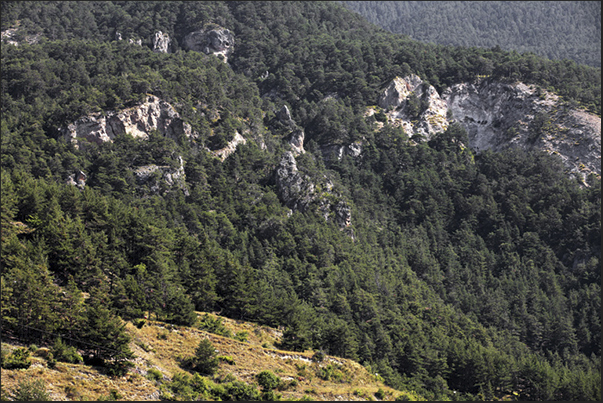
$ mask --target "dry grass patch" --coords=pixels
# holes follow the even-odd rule
[[[314,351],[294,352],[261,347],[266,344],[273,346],[279,342],[283,334],[279,330],[222,317],[222,323],[234,335],[241,332],[247,332],[246,342],[210,333],[191,327],[174,326],[160,322],[148,321],[140,327],[128,322],[125,327],[132,340],[130,347],[137,357],[132,361],[135,365],[125,377],[111,379],[102,373],[102,369],[81,364],[67,364],[60,361],[53,370],[46,367],[46,360],[36,356],[32,357],[32,366],[26,370],[2,370],[2,384],[5,392],[13,390],[21,380],[41,379],[46,383],[48,392],[53,400],[97,400],[101,397],[108,397],[113,389],[125,400],[159,400],[161,384],[171,381],[175,374],[184,372],[193,375],[181,367],[181,360],[193,356],[200,341],[204,338],[208,338],[217,351],[217,355],[222,356],[217,373],[210,379],[217,384],[237,380],[258,386],[256,375],[266,369],[280,378],[281,382],[276,391],[285,400],[300,399],[305,395],[313,400],[370,400],[381,389],[384,393],[385,400],[392,400],[402,393],[385,386],[358,363],[342,358],[327,356],[320,362],[313,362]]]

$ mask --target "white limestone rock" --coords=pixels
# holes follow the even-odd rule
[[[99,143],[110,141],[118,135],[128,133],[135,137],[147,139],[150,131],[156,130],[163,134],[172,138],[177,138],[183,135],[190,138],[195,136],[190,125],[182,120],[179,115],[170,104],[152,95],[148,95],[144,102],[136,106],[118,111],[102,112],[83,117],[61,129],[64,138],[73,143],[77,149],[88,143]]]

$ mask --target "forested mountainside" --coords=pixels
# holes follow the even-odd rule
[[[219,311],[228,317],[285,328],[280,348],[300,351],[311,349],[358,361],[394,388],[415,391],[428,399],[600,400],[600,290],[601,222],[600,167],[580,177],[571,174],[563,146],[557,154],[528,145],[479,151],[472,145],[475,122],[458,115],[460,105],[446,99],[447,90],[496,86],[521,110],[541,104],[540,114],[524,113],[518,121],[486,121],[489,128],[509,127],[502,135],[523,136],[533,144],[555,137],[568,146],[589,140],[588,152],[600,159],[600,69],[509,51],[426,44],[384,31],[335,2],[5,2],[1,3],[2,263],[2,333],[26,343],[53,344],[58,333],[66,340],[86,340],[76,346],[91,363],[104,363],[114,375],[125,372],[132,357],[123,322],[149,317],[179,325],[196,325],[195,310]],[[580,115],[593,124],[577,126],[585,139],[566,139],[575,128],[562,126],[563,117]]]
[[[519,2],[497,1],[409,1],[341,1],[348,9],[358,12],[369,21],[395,33],[407,35],[412,39],[446,45],[489,47],[498,46],[506,50],[514,50],[521,53],[530,52],[553,60],[568,59],[581,63],[597,67],[601,67],[601,3],[590,1],[527,1]]]

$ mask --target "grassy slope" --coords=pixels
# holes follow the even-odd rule
[[[302,353],[278,350],[272,346],[279,341],[281,334],[278,330],[264,326],[223,318],[223,325],[234,333],[244,331],[248,333],[247,342],[242,342],[189,327],[179,327],[151,321],[140,329],[128,322],[127,331],[132,336],[131,347],[136,354],[135,367],[125,377],[113,378],[103,375],[99,368],[75,364],[58,363],[55,369],[47,368],[45,360],[39,356],[43,349],[32,357],[32,366],[26,370],[3,370],[1,379],[4,391],[13,390],[19,381],[30,379],[43,379],[53,400],[96,400],[102,396],[107,396],[111,389],[115,389],[127,400],[159,400],[159,384],[144,377],[151,367],[162,372],[165,381],[170,380],[174,373],[185,371],[179,366],[178,359],[192,355],[201,338],[208,337],[221,356],[231,356],[234,360],[234,365],[223,362],[212,380],[217,383],[229,374],[249,384],[256,384],[255,375],[264,370],[270,370],[286,382],[292,379],[298,380],[297,386],[278,391],[284,400],[301,399],[305,394],[313,400],[379,400],[373,395],[381,388],[386,394],[385,400],[392,400],[401,395],[411,400],[422,399],[414,394],[394,390],[386,386],[362,366],[354,361],[328,356],[321,364],[310,361],[315,352],[307,351]],[[331,364],[344,375],[339,381],[324,381],[317,376],[318,368]],[[16,347],[2,343],[4,347]]]

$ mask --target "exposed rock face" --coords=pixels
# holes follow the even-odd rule
[[[598,116],[562,105],[557,96],[546,91],[520,83],[506,84],[487,80],[483,82],[458,84],[447,89],[443,94],[454,119],[460,122],[466,129],[469,139],[469,146],[478,151],[488,149],[499,151],[509,147],[517,147],[527,150],[539,149],[560,156],[566,166],[575,174],[584,179],[590,172],[601,175],[601,120]]]
[[[419,77],[414,74],[404,78],[396,77],[383,92],[378,101],[380,107],[388,110],[387,115],[394,125],[401,125],[406,133],[410,136],[418,134],[428,139],[436,133],[445,131],[449,123],[446,118],[447,108],[446,102],[442,100],[433,86],[425,84]]]
[[[76,186],[82,190],[85,186],[87,177],[85,173],[83,171],[79,170],[74,173],[76,174],[69,175],[67,182],[67,184],[71,185]]]
[[[171,188],[177,187],[181,189],[187,197],[189,194],[185,179],[184,162],[181,156],[179,156],[179,166],[175,168],[168,166],[149,165],[141,166],[134,170],[134,173],[138,184],[142,184],[149,183],[151,192],[156,193],[163,191],[164,193]]]
[[[144,103],[134,107],[118,111],[99,113],[83,117],[61,130],[66,140],[72,142],[76,148],[84,146],[86,142],[99,143],[112,140],[117,135],[129,133],[135,137],[148,138],[149,132],[156,130],[165,135],[174,138],[184,135],[190,137],[194,135],[190,125],[182,120],[179,115],[170,104],[150,94]]]
[[[293,152],[295,156],[305,153],[303,146],[305,135],[303,130],[297,127],[291,134],[289,139],[289,143]]]
[[[363,141],[354,141],[356,142],[347,145],[337,144],[327,145],[320,148],[323,157],[326,161],[330,161],[333,157],[338,160],[341,160],[345,154],[346,155],[354,157],[358,157],[362,153],[363,147]]]
[[[226,62],[228,56],[234,51],[234,36],[230,30],[222,28],[214,28],[212,29],[196,31],[189,34],[184,38],[184,47],[190,50],[216,55],[223,55]]]
[[[277,114],[277,117],[281,123],[287,127],[293,129],[289,135],[289,143],[293,152],[295,156],[305,153],[303,146],[305,135],[304,131],[298,126],[292,118],[288,108],[285,104]]]
[[[167,53],[171,52],[171,39],[167,33],[163,34],[161,30],[155,33],[153,40],[153,51],[160,53]]]
[[[396,108],[402,105],[407,97],[419,87],[424,82],[416,75],[413,74],[405,78],[396,77],[384,91],[379,98],[378,103],[382,108]]]
[[[333,220],[339,227],[343,229],[350,226],[352,222],[351,217],[351,208],[338,196],[332,192],[333,188],[333,184],[325,176],[324,183],[316,184],[312,181],[310,177],[298,170],[297,164],[293,152],[288,151],[284,153],[275,174],[276,178],[276,183],[279,196],[286,206],[297,211],[305,211],[314,210],[319,214],[325,218],[325,221]]]
[[[236,131],[234,138],[229,142],[227,146],[221,149],[213,151],[212,152],[213,155],[219,158],[223,161],[230,155],[235,152],[238,145],[246,143],[246,139]]]
[[[292,152],[285,152],[276,171],[276,182],[280,197],[289,208],[300,211],[306,211],[309,205],[314,198],[315,185],[311,182],[309,178],[298,170],[295,158]]]
[[[3,42],[16,46],[18,46],[21,42],[15,40],[15,35],[20,28],[16,27],[15,28],[11,28],[0,32],[0,37]],[[25,35],[22,42],[29,44],[33,44],[38,43],[42,36],[41,34],[37,34],[33,35]]]
[[[286,104],[281,109],[277,114],[277,116],[280,122],[288,126],[293,126],[296,124],[295,123],[292,118],[289,110]]]
[[[279,111],[275,111],[275,119],[271,120],[270,126],[274,130],[280,133],[284,133],[284,138],[288,141],[290,148],[295,156],[305,153],[304,147],[303,147],[305,136],[303,129],[296,124],[292,117],[287,105],[283,105]]]
[[[450,123],[457,121],[464,126],[468,134],[469,146],[476,151],[488,150],[499,151],[509,147],[517,147],[527,150],[539,149],[559,156],[570,171],[583,179],[590,173],[601,174],[601,118],[595,115],[564,106],[556,95],[519,82],[510,84],[487,80],[458,84],[449,88],[440,96],[434,88],[425,84],[415,74],[404,78],[395,78],[379,97],[379,105],[386,110],[387,119],[390,124],[402,126],[406,133],[412,136],[419,134],[428,139],[436,133],[445,131]],[[341,156],[345,151],[345,146],[330,146],[326,151]],[[368,108],[367,116],[375,111]]]

